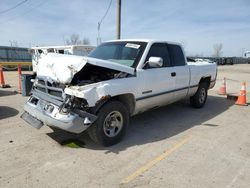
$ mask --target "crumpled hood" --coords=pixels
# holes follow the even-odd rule
[[[134,74],[134,68],[133,68],[123,65],[109,61],[94,58],[79,56],[60,54],[50,53],[40,59],[39,63],[37,67],[37,76],[40,77],[45,77],[53,80],[54,81],[65,84],[71,82],[75,74],[81,70],[87,63],[90,64],[97,66],[111,69],[131,74]]]

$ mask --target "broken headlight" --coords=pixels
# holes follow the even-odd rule
[[[66,94],[65,101],[60,108],[60,112],[66,114],[70,113],[69,112],[77,109],[81,110],[85,110],[88,106],[88,104],[86,100],[84,99],[72,96],[67,95]]]

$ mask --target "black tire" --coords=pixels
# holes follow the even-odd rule
[[[121,102],[117,101],[111,101],[103,105],[97,113],[98,118],[97,119],[88,129],[88,133],[91,139],[98,144],[105,146],[110,146],[116,144],[121,141],[125,134],[129,123],[129,113],[127,109]]]
[[[192,107],[196,108],[200,108],[204,106],[206,102],[207,97],[208,83],[206,82],[201,82],[199,85],[198,89],[194,96],[190,97],[190,103]]]

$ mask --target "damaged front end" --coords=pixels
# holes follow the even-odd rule
[[[42,127],[45,124],[52,127],[56,127],[73,133],[80,133],[87,129],[97,118],[96,116],[86,111],[88,109],[88,105],[85,99],[78,98],[73,96],[67,95],[64,92],[65,85],[56,83],[52,81],[47,79],[37,78],[34,83],[31,96],[27,102],[24,107],[25,112],[22,114],[21,118],[23,119],[34,127],[38,129]]]
[[[134,70],[133,68],[117,65],[114,63],[97,59],[84,57],[60,55],[56,54],[57,55],[48,55],[41,60],[37,72],[37,77],[34,82],[30,97],[24,107],[24,112],[21,117],[23,119],[34,127],[40,129],[44,124],[52,127],[56,127],[72,133],[80,133],[87,129],[98,117],[92,113],[94,108],[103,97],[107,95],[102,87],[106,86],[96,87],[94,85],[103,81],[131,76],[133,76]],[[86,88],[84,89],[75,89],[73,88]]]

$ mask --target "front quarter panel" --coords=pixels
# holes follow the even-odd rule
[[[128,78],[113,79],[111,80],[105,81],[92,84],[83,86],[72,86],[65,89],[65,93],[69,95],[72,95],[77,97],[86,99],[89,106],[90,107],[94,107],[98,101],[104,97],[108,97],[107,96],[111,97],[124,94],[132,94],[135,98],[139,96],[140,86],[140,85],[137,80],[136,77],[130,77]]]

